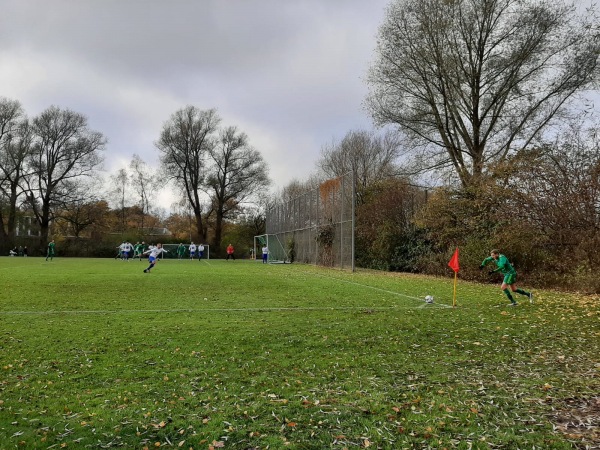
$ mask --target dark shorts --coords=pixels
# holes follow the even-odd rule
[[[517,274],[514,272],[505,275],[503,281],[504,284],[509,285],[515,284],[517,280]]]

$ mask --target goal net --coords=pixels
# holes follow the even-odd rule
[[[179,244],[163,244],[162,246],[166,251],[161,254],[159,258],[161,259],[182,259],[186,260],[190,259],[189,244],[184,244],[185,250],[181,256],[181,258],[178,252]],[[210,259],[210,247],[208,244],[204,244],[204,250],[201,259]],[[197,246],[195,254],[194,259],[199,259],[199,244]]]
[[[356,202],[355,182],[353,172],[324,181],[315,188],[307,187],[303,193],[293,198],[282,198],[274,202],[266,212],[266,233],[270,236],[277,236],[280,242],[285,243],[292,261],[333,267],[354,269],[355,206]],[[258,259],[261,253],[256,253]]]
[[[272,234],[266,234],[262,235],[254,236],[254,253],[256,260],[262,261],[263,247],[267,246],[268,252],[267,262],[272,263],[290,263],[291,261],[284,245],[279,236]]]

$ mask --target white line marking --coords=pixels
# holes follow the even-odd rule
[[[413,308],[384,307],[358,306],[356,307],[266,307],[244,308],[217,308],[195,309],[146,309],[134,310],[130,309],[122,310],[58,310],[36,311],[0,311],[0,316],[5,315],[32,315],[81,314],[107,314],[130,313],[198,313],[215,312],[247,312],[294,311],[320,311],[335,310],[339,311],[346,310],[382,311],[396,309],[411,309]]]

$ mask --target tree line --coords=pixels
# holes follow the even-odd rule
[[[222,127],[220,118],[215,109],[203,110],[190,106],[175,112],[164,124],[156,145],[161,161],[161,169],[153,169],[135,154],[129,165],[110,176],[109,189],[104,189],[101,168],[107,140],[102,133],[91,129],[85,116],[72,110],[51,106],[34,118],[28,118],[19,101],[0,97],[0,249],[4,255],[17,244],[17,231],[26,216],[33,219],[27,224],[34,229],[34,236],[19,236],[20,241],[26,239],[33,254],[42,251],[49,240],[50,229],[66,238],[80,239],[94,237],[95,245],[87,244],[88,254],[106,253],[116,239],[139,240],[152,237],[211,243],[217,255],[224,235],[235,224],[255,220],[258,198],[269,185],[268,168],[259,151],[251,146],[247,135],[233,126]],[[155,202],[158,180],[172,183],[181,192],[180,211],[166,218]],[[171,237],[157,235],[157,230],[168,225],[174,228]],[[193,216],[194,226],[189,226]],[[182,216],[191,220],[181,220]]]

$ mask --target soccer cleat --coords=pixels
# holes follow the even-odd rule
[[[528,296],[529,298],[529,302],[532,303],[534,302],[533,298],[533,294],[531,293],[530,292]]]
[[[148,273],[148,270],[146,269],[143,270],[144,273]]]
[[[510,303],[508,306],[514,307],[518,305],[518,303],[516,302],[512,302],[514,303]]]

